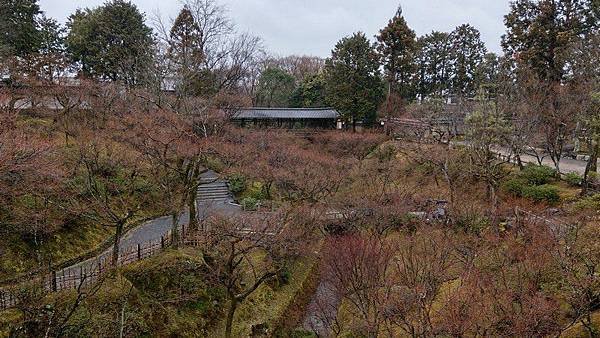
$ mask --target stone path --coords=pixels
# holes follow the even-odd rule
[[[570,158],[562,158],[559,164],[560,172],[561,174],[576,173],[583,176],[587,165],[587,161],[578,160]],[[536,157],[531,155],[522,154],[521,157],[522,162],[528,164],[532,164],[539,165],[538,161]],[[501,147],[495,147],[491,149],[499,155],[506,156],[513,155],[509,149]],[[545,156],[542,161],[542,164],[550,167],[554,168],[555,166],[553,162],[549,156]],[[457,145],[461,145],[465,146],[467,143],[462,141],[458,141],[451,144]]]
[[[572,173],[576,173],[580,175],[584,175],[587,164],[587,162],[585,161],[568,158],[562,158],[559,164],[560,172],[563,174]],[[535,164],[539,164],[537,158],[531,155],[521,155],[522,162],[526,163]],[[547,156],[543,159],[542,164],[553,168],[555,167],[554,162]],[[507,150],[499,147],[495,147],[494,151],[501,155],[507,156],[511,153]]]

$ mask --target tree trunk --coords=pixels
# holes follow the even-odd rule
[[[498,199],[496,191],[496,188],[493,182],[488,182],[488,195],[491,203],[492,223],[495,224],[497,219]]]
[[[590,162],[591,160],[591,166],[590,171],[593,172],[597,172],[598,170],[598,166],[597,161],[598,163],[598,158],[600,150],[600,142],[595,142],[595,145],[591,155]]]
[[[179,216],[177,212],[173,212],[175,213],[172,213],[172,230],[171,234],[172,238],[172,244],[173,248],[177,249],[179,246],[180,241],[179,226]]]
[[[190,215],[189,228],[189,230],[193,231],[197,231],[198,229],[198,219],[196,203],[197,195],[197,190],[195,190],[191,192],[188,202],[188,207]]]
[[[589,312],[585,315],[585,319],[582,320],[582,324],[585,328],[590,338],[591,337],[599,337],[598,332],[593,323],[591,316],[591,312]]]
[[[521,171],[524,169],[524,165],[521,158],[520,154],[517,153],[515,156],[517,161],[518,166]]]
[[[119,338],[123,338],[124,336],[125,317],[125,303],[123,303],[122,305],[121,303],[121,308],[119,316]]]
[[[581,196],[586,196],[589,188],[589,176],[591,172],[595,172],[597,169],[597,165],[598,157],[600,149],[600,143],[596,143],[596,144],[592,146],[593,149],[589,159],[586,166],[583,179],[582,186]]]
[[[453,206],[455,199],[455,188],[454,183],[450,177],[446,169],[445,171],[444,169],[444,176],[445,180],[448,185],[450,196],[450,202]]]
[[[227,316],[226,322],[225,333],[225,337],[227,338],[231,338],[232,336],[232,327],[234,316],[236,310],[238,305],[238,301],[235,296],[236,295],[230,295],[230,305]]]
[[[265,198],[270,200],[271,198],[271,188],[272,182],[265,182],[262,187],[262,191],[265,195],[264,196]]]
[[[112,259],[112,263],[115,268],[118,264],[120,245],[120,241],[122,236],[123,230],[124,225],[120,223],[116,225],[116,230],[113,247]]]
[[[551,156],[551,160],[552,160],[556,170],[557,174],[560,174],[560,162],[561,160],[560,155],[555,154],[551,153],[550,158]]]

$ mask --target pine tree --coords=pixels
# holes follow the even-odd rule
[[[384,67],[386,79],[388,83],[390,93],[398,94],[404,99],[410,101],[415,99],[415,88],[413,80],[417,68],[415,62],[417,47],[415,32],[410,28],[402,14],[402,10],[400,7],[395,16],[391,19],[386,27],[382,29],[377,37],[377,50],[381,55]]]
[[[358,120],[363,120],[367,126],[372,125],[376,121],[378,108],[384,96],[384,87],[380,72],[380,63],[379,56],[363,32],[359,32],[338,42],[332,52],[332,56],[326,61],[325,74],[328,102],[338,109],[346,120],[352,122],[354,130]]]

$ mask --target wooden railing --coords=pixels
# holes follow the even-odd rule
[[[42,290],[46,293],[55,292],[89,286],[97,282],[102,275],[114,268],[112,261],[112,253],[108,254],[105,253],[92,261],[88,261],[57,271],[53,271],[40,277],[34,278],[27,283],[23,283],[13,286],[0,289],[0,310],[4,310],[16,307],[20,303],[21,299],[19,290],[27,285],[40,285]],[[172,237],[170,231],[165,235],[146,242],[120,249],[120,253],[118,259],[118,266],[126,265],[154,256],[163,251],[171,245]],[[189,246],[200,246],[201,242],[198,238],[189,232],[185,232],[185,228],[182,227],[181,232],[182,244]]]

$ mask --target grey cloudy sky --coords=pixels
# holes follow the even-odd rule
[[[420,35],[425,34],[433,30],[448,31],[463,23],[470,23],[481,31],[483,40],[491,51],[500,52],[500,38],[504,31],[503,17],[508,11],[510,0],[314,0],[221,0],[228,8],[231,16],[239,30],[250,32],[263,38],[269,51],[278,55],[301,54],[326,57],[339,39],[360,30],[372,37],[383,27],[394,14],[398,5],[402,5],[404,14],[410,26]],[[50,16],[64,22],[70,13],[74,12],[77,8],[94,7],[102,4],[104,0],[40,0],[41,8]],[[149,17],[158,11],[165,17],[175,17],[181,7],[178,0],[131,0]]]

